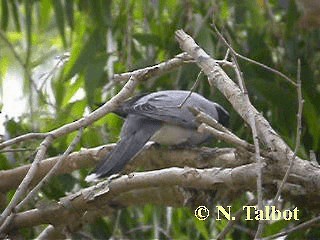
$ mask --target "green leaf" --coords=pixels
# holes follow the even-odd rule
[[[106,64],[107,57],[105,56],[104,56],[99,59],[96,59],[87,66],[85,73],[85,89],[89,106],[93,106],[96,101],[95,100],[95,91],[99,85],[101,79],[104,73],[104,67]]]
[[[313,149],[317,149],[320,143],[320,123],[318,111],[317,112],[318,106],[314,105],[312,101],[310,100],[308,96],[305,96],[304,112],[304,116],[307,122],[309,130],[309,132],[313,139]]]
[[[43,189],[43,191],[46,195],[48,197],[51,199],[53,199],[57,200],[62,197],[66,195],[64,194],[67,192],[73,191],[72,190],[77,181],[75,178],[68,174],[64,174],[64,175],[57,176],[50,180],[50,181]]]
[[[82,144],[84,144],[86,146],[98,146],[102,144],[101,133],[98,128],[88,127],[84,132],[82,138]]]
[[[20,32],[21,30],[20,22],[19,11],[18,6],[15,1],[9,1],[9,2],[11,6],[10,6],[12,10],[14,23],[16,28],[16,31]]]
[[[72,30],[74,27],[74,1],[72,0],[65,0],[65,5],[66,17],[68,24]]]
[[[41,0],[40,5],[39,3],[40,11],[40,15],[39,22],[40,28],[44,28],[43,29],[47,27],[51,19],[50,12],[52,9],[51,0]]]
[[[206,225],[206,221],[202,221],[197,219],[198,218],[193,218],[195,219],[194,221],[197,231],[199,231],[201,234],[205,239],[209,239],[210,237],[209,238],[209,233],[207,228]]]
[[[0,154],[0,170],[10,169],[10,165],[7,158],[4,154]]]
[[[111,142],[115,142],[118,140],[123,121],[120,117],[115,114],[111,113],[109,114],[107,114],[106,117],[102,118],[104,119],[95,123],[101,125],[106,125],[111,138]]]
[[[73,102],[69,105],[71,106],[68,111],[70,114],[70,115],[73,119],[77,118],[81,118],[83,116],[86,105],[87,107],[87,102],[84,100],[79,100],[74,102]]]
[[[266,225],[263,236],[268,236],[278,233],[283,229],[284,229],[289,225],[290,221],[284,220],[281,220],[277,221],[271,224]]]
[[[3,85],[3,81],[7,73],[9,66],[9,61],[8,57],[4,56],[1,56],[0,61],[0,92],[2,92],[3,88],[2,90]]]
[[[220,15],[221,20],[226,21],[227,21],[230,16],[230,5],[227,1],[223,1],[221,4],[221,9],[218,14]]]
[[[1,30],[2,28],[5,32],[6,31],[8,26],[9,20],[9,11],[8,4],[7,0],[2,0],[1,3]]]
[[[100,38],[99,30],[95,30],[90,36],[88,40],[83,45],[79,44],[75,47],[71,53],[71,57],[66,67],[65,68],[64,81],[70,79],[76,74],[83,71],[86,66],[90,63],[91,63],[95,56],[98,50],[97,47],[99,44],[98,42]]]
[[[73,82],[69,81],[64,83],[66,84],[65,85],[68,90],[65,94],[63,99],[62,106],[63,107],[65,107],[68,103],[69,105],[70,100],[77,92],[81,87],[83,83],[83,78],[79,77]]]
[[[54,9],[55,16],[58,28],[63,42],[64,47],[67,47],[67,43],[65,35],[65,27],[64,12],[64,8],[63,8],[61,0],[52,0],[52,2]]]
[[[142,45],[151,45],[160,46],[161,44],[161,42],[159,40],[160,37],[158,35],[150,33],[135,33],[137,34],[133,34],[133,38],[134,38],[139,41]]]
[[[56,104],[57,107],[60,108],[62,107],[64,98],[66,91],[66,89],[62,80],[59,78],[60,79],[56,79],[51,82],[52,88],[54,93]]]

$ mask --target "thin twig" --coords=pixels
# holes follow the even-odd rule
[[[48,136],[50,134],[48,133],[27,133],[29,134],[22,135],[8,140],[4,142],[0,143],[0,149],[2,149],[9,146],[23,141],[30,140],[38,139],[42,139]]]
[[[39,166],[39,163],[44,157],[48,147],[49,147],[53,140],[53,136],[52,135],[48,135],[40,145],[39,149],[33,162],[28,172],[15,193],[10,202],[2,213],[0,217],[0,226],[1,224],[0,233],[1,233],[3,229],[2,230],[2,225],[6,219],[12,212],[13,210],[25,194]]]
[[[262,240],[270,240],[282,237],[283,236],[289,235],[289,234],[299,230],[307,229],[308,228],[320,221],[320,216],[318,216],[308,221],[302,223],[296,226],[282,232],[275,234],[274,235],[259,239]]]
[[[31,198],[35,196],[35,195],[43,186],[49,182],[49,181],[56,173],[62,165],[65,160],[70,154],[74,149],[80,140],[83,132],[83,128],[80,128],[77,135],[76,136],[73,140],[72,142],[64,153],[55,164],[47,174],[28,194],[17,206],[17,210],[22,209],[20,208],[28,202],[29,202]]]
[[[14,149],[10,149],[0,150],[0,153],[11,152],[22,152],[31,151],[35,151],[35,149],[25,148],[18,148]]]
[[[240,207],[240,209],[236,211],[236,212],[233,216],[232,220],[229,220],[225,228],[220,232],[216,238],[216,240],[220,240],[225,239],[226,235],[232,230],[233,230],[233,226],[239,221],[244,212],[242,207]],[[246,206],[256,204],[256,199],[254,199],[249,201],[243,206]]]
[[[80,128],[78,133],[77,135],[64,153],[49,172],[47,174],[27,195],[13,210],[9,216],[6,219],[2,225],[0,229],[0,233],[2,233],[6,231],[6,229],[12,221],[15,215],[14,212],[17,212],[33,198],[40,190],[43,186],[49,182],[49,181],[55,174],[59,169],[63,163],[64,161],[74,149],[80,140],[83,130],[83,128]]]
[[[249,151],[253,151],[255,147],[244,140],[241,139],[226,128],[213,118],[212,117],[196,108],[190,107],[189,109],[196,117],[196,121],[202,124],[197,128],[200,133],[205,131],[210,133],[221,140],[236,146],[239,147],[246,149]]]
[[[284,74],[277,70],[273,68],[259,62],[244,56],[238,53],[233,49],[231,47],[229,43],[225,40],[223,40],[224,42],[232,52],[235,56],[248,62],[252,63],[261,67],[282,77],[283,78],[294,86],[298,85],[294,82],[294,81]],[[213,23],[212,26],[217,33],[218,35],[223,37],[217,28]]]
[[[269,17],[271,24],[273,30],[274,26],[276,26],[275,23],[275,16],[270,5],[269,0],[264,0],[265,7],[267,11],[267,13]]]
[[[205,123],[215,128],[220,131],[227,133],[232,136],[234,137],[238,137],[229,130],[221,124],[215,119],[210,116],[204,112],[198,109],[193,107],[189,107],[188,109],[196,116],[196,120],[201,123]]]
[[[129,80],[115,97],[114,97],[97,110],[85,117],[72,123],[67,124],[60,128],[54,130],[50,132],[42,143],[41,142],[40,148],[26,176],[21,183],[18,188],[15,194],[11,200],[9,204],[0,217],[0,233],[6,228],[6,224],[3,224],[6,219],[10,216],[13,210],[25,194],[38,168],[40,162],[43,158],[48,146],[50,145],[53,139],[82,127],[90,124],[105,115],[109,111],[114,108],[128,97],[138,83],[137,79],[142,80],[147,77],[147,72],[141,72],[137,75],[131,76]]]
[[[56,129],[46,133],[31,133],[14,138],[4,142],[0,143],[0,149],[7,147],[25,140],[37,138],[38,139],[42,139],[50,134],[58,137],[74,131],[81,127],[85,127],[104,116],[115,108],[122,101],[129,97],[138,81],[142,81],[149,78],[161,75],[171,70],[180,66],[192,58],[186,53],[182,53],[177,55],[173,58],[165,62],[131,72],[128,73],[118,74],[114,76],[117,82],[128,80],[128,81],[119,93],[112,98],[112,99],[96,110],[85,117]]]
[[[48,225],[37,237],[36,239],[39,240],[57,239],[61,238],[62,239],[66,238],[66,236],[62,233],[61,229],[58,229],[52,225]]]
[[[255,151],[254,150],[254,146],[241,139],[237,137],[236,138],[232,135],[229,135],[228,133],[220,131],[213,127],[211,127],[204,123],[203,123],[198,127],[198,131],[201,133],[207,132],[211,134],[217,139],[221,140],[229,144],[231,144],[241,149],[245,149],[251,152]]]
[[[181,108],[185,103],[188,99],[198,86],[200,82],[200,77],[203,72],[201,69],[197,76],[196,80],[190,90],[188,94],[185,98],[178,106],[178,108]]]
[[[227,61],[230,54],[230,49],[228,48],[226,52],[225,56],[223,60],[226,61]]]
[[[298,150],[300,146],[301,139],[302,121],[302,112],[303,108],[304,100],[302,96],[301,83],[301,63],[299,58],[298,60],[297,81],[297,85],[298,105],[297,122],[296,135],[296,139],[294,152],[293,156],[290,160],[289,166],[281,183],[276,194],[276,195],[273,200],[272,205],[276,205],[286,181],[287,181],[293,166],[295,158],[296,158]]]
[[[184,63],[188,63],[193,60],[187,53],[180,53],[173,58],[165,62],[159,63],[159,64],[141,69],[135,70],[131,72],[128,72],[120,74],[115,74],[112,79],[113,82],[118,83],[128,80],[132,75],[136,75],[142,72],[148,71],[149,73],[149,77],[159,76],[159,72],[162,74],[167,72],[177,67],[182,65]]]
[[[312,150],[310,150],[309,153],[310,158],[310,162],[311,162],[315,165],[319,167],[319,163],[318,163],[316,155],[314,151]]]
[[[258,209],[261,210],[263,209],[263,204],[262,181],[262,161],[260,152],[260,148],[258,138],[257,129],[255,121],[255,117],[253,112],[249,110],[248,112],[248,116],[250,125],[252,131],[252,135],[255,148],[255,157],[258,164],[257,179],[257,191],[258,205]],[[239,65],[237,61],[236,54],[235,50],[232,47],[223,36],[214,24],[212,24],[219,37],[226,45],[230,50],[230,53],[235,66],[235,70],[238,81],[239,86],[242,92],[247,103],[247,105],[251,105],[251,104],[245,84],[245,82]],[[263,224],[264,226],[263,220],[260,220],[259,223],[255,238],[259,238],[263,231]]]

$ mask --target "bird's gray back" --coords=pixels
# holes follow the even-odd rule
[[[172,124],[186,127],[191,128],[189,127],[196,128],[198,125],[193,114],[190,112],[189,107],[194,107],[206,113],[217,120],[218,118],[217,106],[220,107],[219,105],[206,99],[197,93],[193,93],[188,97],[190,93],[189,91],[173,90],[168,90],[166,91],[162,91],[156,92],[143,96],[136,101],[129,104],[123,106],[122,110],[128,114],[136,114],[141,115],[158,120]],[[186,97],[188,99],[185,101]]]

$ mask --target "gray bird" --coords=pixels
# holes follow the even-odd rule
[[[99,178],[108,177],[121,171],[129,161],[135,157],[143,148],[148,141],[153,141],[160,144],[169,145],[184,145],[194,146],[202,143],[210,138],[210,134],[197,132],[197,128],[199,124],[196,120],[194,115],[190,112],[189,107],[193,107],[204,112],[218,121],[222,125],[227,126],[229,119],[229,115],[227,111],[217,103],[208,100],[197,93],[193,93],[185,100],[190,92],[178,90],[167,90],[134,97],[126,101],[114,112],[125,119],[120,135],[120,139],[110,153],[103,159],[100,162],[94,171],[86,177],[86,182],[94,181]]]

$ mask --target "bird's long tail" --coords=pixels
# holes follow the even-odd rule
[[[110,153],[103,159],[100,162],[96,168],[91,174],[86,177],[86,182],[96,181],[97,179],[110,176],[119,172],[125,167],[126,163],[130,161],[133,157],[141,151],[146,143],[161,126],[160,122],[144,118],[139,118],[135,117],[126,120],[125,125],[121,134],[121,139]]]

